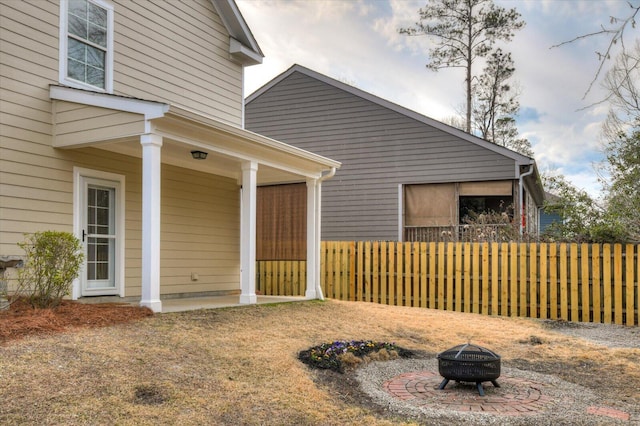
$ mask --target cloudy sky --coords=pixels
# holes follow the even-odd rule
[[[266,56],[263,64],[246,68],[245,96],[251,93],[294,64],[299,64],[435,119],[442,120],[455,115],[464,108],[464,77],[461,69],[444,69],[436,73],[425,69],[430,40],[426,37],[407,37],[398,33],[399,28],[412,25],[418,18],[418,9],[426,4],[426,0],[237,0],[237,4]],[[622,17],[630,14],[628,0],[495,0],[497,4],[509,8],[515,7],[527,24],[505,48],[512,53],[516,68],[515,79],[520,88],[521,113],[518,119],[518,128],[521,134],[532,142],[536,161],[541,172],[549,171],[562,173],[575,185],[597,197],[599,186],[593,164],[601,160],[600,126],[606,114],[606,106],[588,107],[603,97],[599,84],[583,99],[599,65],[595,52],[606,48],[606,39],[592,38],[556,48],[552,46],[580,35],[598,31],[601,24],[608,24],[610,16]]]

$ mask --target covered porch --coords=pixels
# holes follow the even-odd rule
[[[239,304],[259,304],[256,292],[256,192],[259,185],[298,182],[305,182],[307,190],[307,256],[306,299],[322,298],[319,280],[320,216],[320,194],[322,181],[333,176],[340,163],[170,104],[90,92],[59,86],[50,86],[50,95],[54,110],[54,148],[78,152],[91,147],[91,153],[113,153],[133,160],[120,179],[123,193],[126,179],[127,193],[116,200],[120,219],[114,221],[114,246],[109,253],[114,283],[109,287],[87,287],[86,269],[73,287],[73,298],[114,295],[123,298],[139,297],[140,304],[160,313],[180,303],[166,296],[173,294],[240,292],[235,298]],[[82,165],[74,168],[74,233],[80,239],[107,240],[111,235],[92,235],[83,219],[83,173],[88,173]],[[214,266],[203,276],[212,277],[210,287],[197,270],[189,270],[190,264],[207,262],[212,255],[224,258],[224,271],[216,271]],[[191,191],[191,185],[201,188],[207,186],[223,186],[224,198],[202,190],[198,193]],[[106,166],[97,173],[118,181],[117,176]],[[208,207],[193,208],[198,196],[207,197]],[[202,236],[193,223],[206,223]],[[203,208],[215,207],[215,214],[207,215]],[[216,295],[211,304],[225,303]],[[168,184],[171,188],[171,200],[167,200]],[[181,192],[192,194],[181,198]],[[224,285],[219,283],[224,275]]]

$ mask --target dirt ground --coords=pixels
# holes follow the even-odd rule
[[[427,358],[466,340],[491,348],[502,356],[504,366],[551,375],[597,392],[604,407],[640,407],[640,339],[638,328],[507,318],[352,302],[314,301],[153,315],[148,309],[115,304],[89,305],[66,301],[57,311],[33,310],[23,305],[14,305],[10,311],[0,312],[0,424],[306,424],[331,425],[354,424],[416,424],[411,418],[400,418],[374,403],[358,387],[353,370],[344,374],[311,369],[296,359],[299,351],[324,342],[352,339],[394,342]]]

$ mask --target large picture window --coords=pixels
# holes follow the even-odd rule
[[[61,83],[75,87],[95,89],[99,89],[108,92],[112,92],[113,32],[113,7],[104,0],[62,0],[61,5],[61,41],[60,45]]]

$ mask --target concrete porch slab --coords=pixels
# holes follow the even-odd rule
[[[229,295],[225,296],[192,297],[166,299],[162,301],[162,313],[179,312],[203,309],[212,309],[228,307],[243,306],[251,306],[249,305],[240,303],[240,295]],[[283,296],[257,296],[257,304],[284,303],[308,300],[303,297]]]
[[[211,309],[241,306],[251,306],[246,304],[240,304],[240,294],[234,294],[232,295],[198,296],[196,297],[173,297],[162,299],[162,313],[179,312],[189,311],[201,309]],[[140,297],[129,297],[123,298],[116,296],[105,296],[103,297],[86,297],[78,299],[78,303],[117,303],[138,306],[140,301]],[[288,303],[309,300],[301,296],[269,296],[257,295],[257,304]]]

